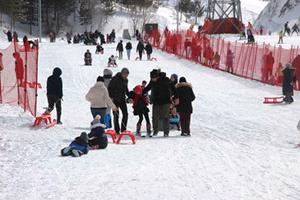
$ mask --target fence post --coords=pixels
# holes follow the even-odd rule
[[[24,92],[24,113],[27,109],[27,100],[28,96],[27,91],[27,77],[28,73],[27,75],[28,71],[27,73],[28,67],[27,69],[28,61],[28,50],[26,46],[26,44],[24,44],[25,54],[25,77]]]
[[[35,89],[35,102],[34,115],[36,118],[37,112],[37,105],[38,89],[38,62],[39,48],[39,44],[40,43],[36,42],[37,43],[36,52],[36,73],[35,82],[36,80]]]

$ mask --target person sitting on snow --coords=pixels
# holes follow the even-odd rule
[[[88,136],[86,132],[82,132],[80,136],[75,138],[75,140],[71,142],[71,144],[67,147],[63,148],[61,151],[61,155],[64,156],[68,156],[79,157],[84,154],[87,154],[89,150],[88,140]]]
[[[97,54],[101,53],[102,55],[104,52],[104,48],[98,43],[96,47],[96,49],[95,53]]]
[[[116,60],[114,55],[111,55],[111,57],[109,57],[108,63],[108,67],[117,67],[117,65]]]
[[[108,140],[106,135],[105,132],[105,125],[101,123],[101,116],[99,115],[97,115],[91,123],[91,131],[88,135],[90,139],[89,140],[88,142],[91,149],[104,149],[106,148],[108,144]]]
[[[85,66],[86,65],[92,65],[92,56],[89,50],[87,50],[84,55]]]

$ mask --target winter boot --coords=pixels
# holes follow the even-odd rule
[[[147,135],[150,137],[152,137],[151,132],[152,132],[151,129],[151,124],[149,124],[151,123],[147,124]]]
[[[137,123],[136,128],[136,134],[137,136],[141,136],[141,124],[139,123]]]

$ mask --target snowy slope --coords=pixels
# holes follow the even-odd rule
[[[259,16],[255,23],[255,24],[258,28],[261,24],[262,25],[268,29],[274,31],[279,31],[283,29],[284,25],[285,22],[290,21],[290,25],[291,27],[294,23],[299,22],[300,17],[299,13],[300,7],[300,0],[271,0],[270,2],[262,12]]]
[[[295,127],[299,118],[297,110],[300,105],[300,93],[296,93],[295,98],[296,102],[291,105],[267,106],[262,104],[262,97],[272,95],[280,95],[281,89],[242,79],[220,72],[207,69],[188,61],[180,60],[173,56],[155,51],[158,62],[118,61],[120,67],[112,71],[117,72],[124,66],[130,69],[129,87],[132,88],[143,80],[149,80],[149,71],[158,66],[169,75],[175,73],[185,77],[193,84],[196,97],[192,125],[192,138],[181,138],[178,132],[172,132],[170,138],[139,139],[136,145],[111,145],[104,151],[92,151],[87,155],[77,159],[59,157],[60,149],[66,146],[82,131],[87,131],[91,120],[89,105],[83,97],[105,67],[108,56],[115,53],[115,45],[105,45],[105,55],[93,55],[94,67],[83,67],[83,54],[88,47],[81,45],[68,45],[59,41],[58,43],[42,43],[41,47],[39,76],[44,88],[39,92],[38,111],[43,112],[42,107],[46,106],[45,87],[46,79],[56,65],[63,69],[64,88],[63,119],[64,125],[47,130],[41,129],[33,130],[29,128],[34,120],[19,109],[0,105],[0,199],[10,200],[21,199],[27,200],[52,199],[92,199],[170,200],[178,199],[240,200],[298,200],[300,195],[300,150],[294,148],[300,139]],[[137,118],[133,117],[130,105],[129,129],[134,130]]]

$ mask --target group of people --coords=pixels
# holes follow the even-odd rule
[[[106,34],[106,38],[105,35],[97,30],[93,32],[89,31],[91,32],[86,31],[82,34],[74,34],[73,36],[72,32],[67,32],[66,35],[67,40],[68,44],[71,44],[73,41],[73,44],[83,43],[86,45],[95,45],[99,44],[102,45],[106,43],[113,43],[115,42],[116,34],[114,29],[113,29],[110,34]]]
[[[93,120],[91,124],[91,133],[88,134],[84,132],[78,137],[67,147],[61,151],[62,155],[67,155],[79,156],[88,152],[88,149],[102,149],[107,147],[107,138],[105,134],[105,128],[111,128],[111,122],[105,119],[112,119],[111,114],[111,110],[113,117],[113,127],[117,134],[127,130],[128,114],[128,109],[127,104],[132,104],[134,116],[138,116],[138,120],[136,126],[136,134],[140,136],[142,131],[141,128],[144,117],[146,121],[146,132],[149,137],[155,136],[162,130],[165,138],[169,136],[170,128],[170,119],[174,114],[178,113],[178,130],[181,130],[181,136],[191,136],[190,125],[191,115],[193,111],[192,102],[196,99],[191,84],[187,82],[186,77],[181,77],[178,81],[178,77],[175,73],[169,79],[165,73],[157,69],[153,69],[150,73],[150,80],[148,84],[145,80],[139,85],[135,86],[131,92],[128,87],[129,70],[124,68],[114,76],[111,70],[107,68],[103,71],[103,75],[98,77],[94,86],[90,88],[85,97],[90,104],[91,113]],[[61,103],[63,96],[62,80],[61,77],[62,72],[60,68],[55,68],[52,75],[47,79],[47,88],[48,108],[45,113],[50,113],[56,105],[57,117],[57,124],[62,124],[61,119]],[[149,115],[150,110],[148,105],[152,104],[152,127]],[[120,111],[122,114],[122,119],[120,124]]]

